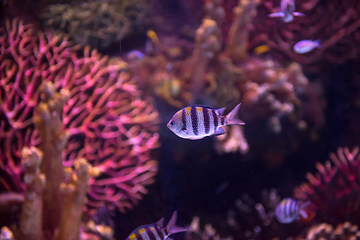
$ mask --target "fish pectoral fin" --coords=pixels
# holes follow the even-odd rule
[[[224,134],[225,134],[225,132],[223,128],[221,127],[219,127],[212,136],[218,136]]]
[[[282,12],[275,12],[277,13],[272,13],[267,16],[270,17],[272,18],[275,17],[284,17],[284,13]]]
[[[186,128],[184,127],[183,126],[179,132],[183,132],[187,134],[188,134],[188,132]]]
[[[298,12],[294,12],[293,15],[296,16],[306,17],[306,15],[302,13]]]

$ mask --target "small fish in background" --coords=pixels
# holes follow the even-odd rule
[[[311,40],[303,40],[296,43],[293,48],[295,52],[300,53],[298,54],[303,54],[311,51],[315,48],[321,48],[320,40],[313,41]]]
[[[304,14],[299,12],[295,12],[295,0],[281,0],[279,12],[274,13],[267,15],[272,18],[276,17],[280,17],[284,20],[283,21],[287,23],[292,21],[294,18],[294,16],[300,16],[305,17],[305,15]]]
[[[135,61],[143,59],[145,56],[141,51],[137,50],[133,50],[127,53],[127,60],[131,61]]]
[[[218,109],[206,106],[200,105],[194,105],[186,107],[176,112],[168,123],[167,127],[178,136],[182,138],[193,140],[201,139],[207,136],[215,136],[224,134],[225,132],[222,126],[238,124],[239,125],[244,125],[245,123],[238,119],[236,117],[241,104],[240,102],[230,113],[223,117],[222,115],[226,107]]]
[[[277,219],[280,223],[290,223],[301,218],[302,216],[305,220],[308,216],[308,215],[305,210],[305,209],[310,203],[309,201],[305,202],[301,202],[293,199],[291,198],[284,198],[277,206],[275,210],[275,215]]]
[[[181,232],[187,231],[187,229],[177,226],[176,225],[177,211],[175,211],[172,216],[170,220],[165,228],[163,226],[164,218],[161,219],[157,222],[152,224],[146,225],[141,226],[136,229],[128,236],[126,240],[163,240],[167,239],[171,235],[176,233]]]
[[[222,192],[228,187],[230,183],[227,181],[223,183],[216,188],[215,192],[216,194],[220,194]]]
[[[252,51],[256,54],[259,55],[270,51],[270,47],[267,45],[261,45],[257,47]]]

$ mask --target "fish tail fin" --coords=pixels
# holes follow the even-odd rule
[[[315,40],[314,43],[316,43],[316,47],[319,48],[320,48],[323,46],[320,44],[321,40],[319,39]]]
[[[236,118],[236,116],[239,110],[241,103],[239,103],[231,112],[227,114],[225,118],[226,118],[226,124],[229,125],[244,125],[245,123],[239,119]]]
[[[166,227],[166,229],[169,234],[170,235],[175,233],[187,231],[187,229],[179,226],[176,226],[177,212],[176,210],[173,214]]]
[[[299,205],[299,213],[303,219],[307,219],[308,217],[308,215],[306,211],[305,212],[306,207],[310,204],[310,201],[305,201],[307,202],[301,202]]]

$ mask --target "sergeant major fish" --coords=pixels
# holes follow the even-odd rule
[[[141,226],[137,228],[128,236],[126,240],[163,240],[167,239],[170,235],[180,232],[187,231],[187,229],[174,225],[176,224],[177,212],[175,211],[172,216],[170,220],[165,228],[163,226],[164,218],[161,219],[157,222],[152,224],[146,225]]]
[[[243,126],[245,123],[238,119],[236,117],[241,104],[240,102],[230,113],[223,117],[222,115],[226,107],[218,109],[206,106],[200,105],[194,105],[186,107],[180,110],[173,115],[172,119],[168,122],[167,127],[178,136],[182,138],[194,140],[203,138],[207,136],[214,136],[224,134],[225,132],[222,126],[238,124]]]
[[[272,17],[280,17],[284,20],[283,21],[287,23],[292,21],[294,18],[294,16],[305,16],[304,14],[299,12],[295,12],[295,0],[281,0],[280,7],[280,11],[275,13],[270,14],[267,16]]]
[[[277,206],[275,210],[275,215],[277,219],[280,223],[290,223],[298,219],[300,219],[300,216],[304,218],[305,220],[308,216],[306,212],[305,213],[305,208],[309,205],[309,201],[305,202],[301,202],[293,199],[291,198],[284,198]]]

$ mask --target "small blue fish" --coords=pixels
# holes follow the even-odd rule
[[[173,115],[172,119],[168,122],[167,127],[178,136],[182,138],[194,140],[203,138],[207,136],[214,136],[224,134],[225,132],[222,126],[238,124],[242,125],[246,124],[240,120],[236,118],[241,103],[239,103],[230,113],[225,116],[222,116],[225,108],[216,109],[211,107],[200,105],[195,105],[186,107],[180,110]]]
[[[167,239],[170,235],[180,232],[188,231],[187,230],[187,229],[174,225],[176,224],[177,212],[175,211],[172,216],[169,222],[165,228],[163,226],[164,218],[155,223],[147,225],[144,225],[137,228],[128,236],[126,240],[163,240]]]
[[[128,60],[140,60],[144,58],[146,56],[143,53],[138,50],[133,50],[129,52],[128,51],[127,56]]]
[[[303,40],[296,43],[293,48],[295,52],[300,53],[298,54],[303,54],[313,50],[315,48],[321,48],[320,40],[313,41],[311,40]]]
[[[310,202],[309,201],[305,202],[303,202],[297,201],[291,198],[284,198],[277,206],[275,210],[275,215],[277,219],[280,223],[290,223],[298,219],[300,219],[300,215],[301,216],[306,219],[308,216],[304,209],[308,206]]]
[[[287,23],[292,21],[294,18],[294,16],[305,16],[304,14],[299,12],[295,12],[295,0],[281,0],[279,12],[274,13],[267,15],[272,18],[275,17],[280,17],[284,20],[283,21]]]

